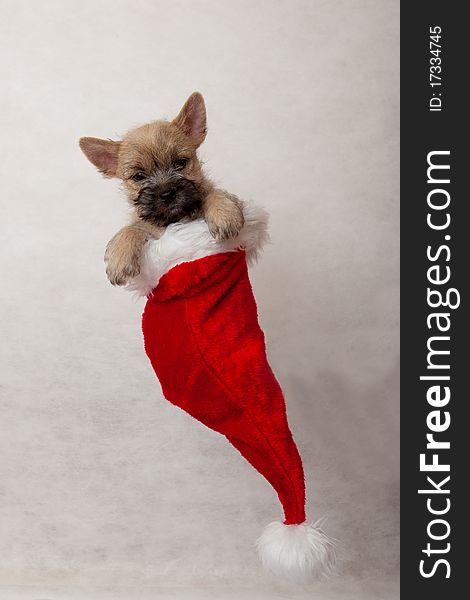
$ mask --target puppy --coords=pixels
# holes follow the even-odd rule
[[[106,177],[120,179],[133,210],[130,224],[119,231],[108,243],[105,254],[107,276],[113,285],[124,285],[131,279],[139,274],[142,249],[149,239],[158,238],[170,223],[204,217],[213,237],[218,240],[225,240],[237,236],[244,224],[241,202],[233,195],[216,187],[205,175],[196,151],[207,136],[206,111],[203,96],[195,91],[187,100],[176,118],[172,121],[158,120],[129,131],[120,142],[90,137],[80,138],[80,147],[92,164]]]

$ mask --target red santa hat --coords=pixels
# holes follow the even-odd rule
[[[141,273],[127,287],[148,298],[142,320],[145,349],[162,387],[165,398],[207,426],[223,435],[259,473],[265,477],[277,493],[284,512],[284,520],[270,523],[256,542],[262,564],[272,571],[296,575],[331,573],[335,558],[334,544],[317,523],[312,525],[306,523],[304,474],[300,456],[288,425],[283,394],[267,360],[263,333],[258,323],[257,309],[248,275],[247,264],[255,260],[267,237],[267,212],[247,202],[244,206],[245,225],[236,239],[220,242],[211,236],[204,220],[169,225],[160,239],[148,241],[142,256]]]

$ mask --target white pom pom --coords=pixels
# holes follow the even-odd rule
[[[276,521],[266,526],[257,542],[257,548],[262,563],[265,568],[277,574],[303,579],[309,576],[318,577],[327,576],[333,573],[336,559],[335,542],[325,534],[317,522],[311,525],[305,523],[289,525]]]

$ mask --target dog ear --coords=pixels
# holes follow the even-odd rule
[[[173,124],[179,128],[191,141],[197,147],[204,141],[207,132],[206,125],[206,110],[203,96],[198,92],[194,92],[186,101],[178,115],[173,121]]]
[[[121,142],[90,137],[82,137],[79,141],[80,148],[88,159],[101,173],[107,177],[115,177],[118,163],[118,155]]]

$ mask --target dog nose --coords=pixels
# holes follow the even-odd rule
[[[164,201],[165,202],[169,202],[175,199],[176,193],[175,189],[170,188],[170,189],[163,191],[159,194],[160,199]]]

